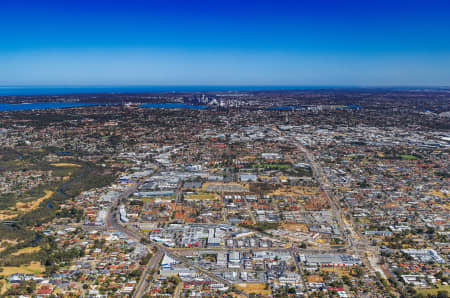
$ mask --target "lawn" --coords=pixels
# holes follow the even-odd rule
[[[410,155],[400,155],[401,159],[406,160],[417,160],[418,158],[416,156]]]
[[[1,270],[0,275],[7,276],[17,273],[30,274],[39,274],[45,271],[45,267],[40,264],[40,262],[31,262],[31,263],[27,265],[23,265],[19,267],[11,267],[3,266],[5,267],[0,267]]]
[[[438,295],[436,294],[440,291],[445,291],[450,292],[450,285],[441,285],[437,287],[439,288],[423,289],[417,289],[417,292],[425,296],[425,297],[430,294],[431,295]]]

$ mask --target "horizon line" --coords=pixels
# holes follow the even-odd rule
[[[339,84],[335,85],[331,84],[330,85],[314,84],[262,84],[66,84],[18,84],[4,85],[0,84],[0,88],[88,88],[123,87],[267,87],[308,88],[310,87],[315,88],[319,87],[320,88],[450,88],[450,85],[426,85],[414,84],[410,85],[406,84],[392,85],[353,85]]]

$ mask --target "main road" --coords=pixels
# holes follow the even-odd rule
[[[333,215],[336,220],[341,231],[347,242],[345,249],[353,249],[354,252],[359,255],[368,268],[372,268],[372,273],[376,271],[380,272],[384,276],[383,270],[373,261],[364,258],[364,255],[368,254],[373,256],[378,257],[378,253],[377,248],[371,247],[365,236],[359,231],[351,218],[348,222],[345,221],[342,209],[340,205],[340,200],[332,194],[330,194],[330,184],[326,175],[323,169],[314,157],[312,153],[293,137],[291,137],[291,142],[297,146],[298,150],[304,153],[313,170],[313,174],[319,184],[320,189],[322,190],[330,205]],[[282,137],[284,134],[275,127],[271,128]],[[353,239],[354,236],[358,236],[358,240]]]
[[[109,229],[120,231],[136,241],[140,242],[142,238],[147,239],[145,234],[126,226],[121,223],[117,212],[117,208],[121,200],[126,199],[136,191],[143,182],[142,181],[128,188],[116,199],[107,212],[106,224]],[[151,244],[145,244],[149,252],[151,248],[156,247],[158,250],[158,254],[166,254],[181,263],[184,263],[204,274],[217,282],[230,286],[232,284],[227,280],[222,278],[201,267],[191,263],[189,259],[174,252],[159,243],[152,242]],[[147,285],[148,274],[160,263],[155,261],[157,259],[152,258],[153,262],[149,260],[149,262],[144,270],[136,289],[133,297],[138,298],[142,297],[143,294]]]
[[[162,252],[158,251],[149,261],[142,274],[134,292],[132,296],[133,298],[142,297],[150,281],[151,280],[147,277],[153,270],[158,268],[161,260],[163,256]]]

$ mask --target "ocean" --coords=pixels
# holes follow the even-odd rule
[[[219,91],[223,92],[228,91],[251,91],[286,90],[294,90],[325,89],[336,88],[338,87],[322,86],[211,86],[195,86],[190,86],[0,86],[0,96],[18,96],[22,95],[26,96],[35,95],[56,95],[102,93],[141,93],[164,92],[196,92]]]

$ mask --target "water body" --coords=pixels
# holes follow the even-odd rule
[[[0,96],[36,95],[51,95],[74,94],[107,93],[141,93],[164,92],[187,92],[228,91],[250,91],[285,90],[308,90],[331,89],[341,89],[346,87],[318,86],[236,86],[204,86],[198,85],[200,86],[0,86]]]
[[[38,103],[20,104],[0,104],[0,111],[16,111],[31,110],[50,109],[71,108],[75,107],[98,106],[114,105],[114,103],[93,103],[71,102],[36,102]]]
[[[297,107],[293,106],[276,106],[272,107],[269,107],[265,110],[293,110]]]
[[[193,105],[177,103],[156,103],[154,104],[145,104],[139,105],[139,107],[144,108],[149,108],[168,109],[180,108],[183,109],[197,109],[201,110],[210,108],[208,106],[200,105]]]

